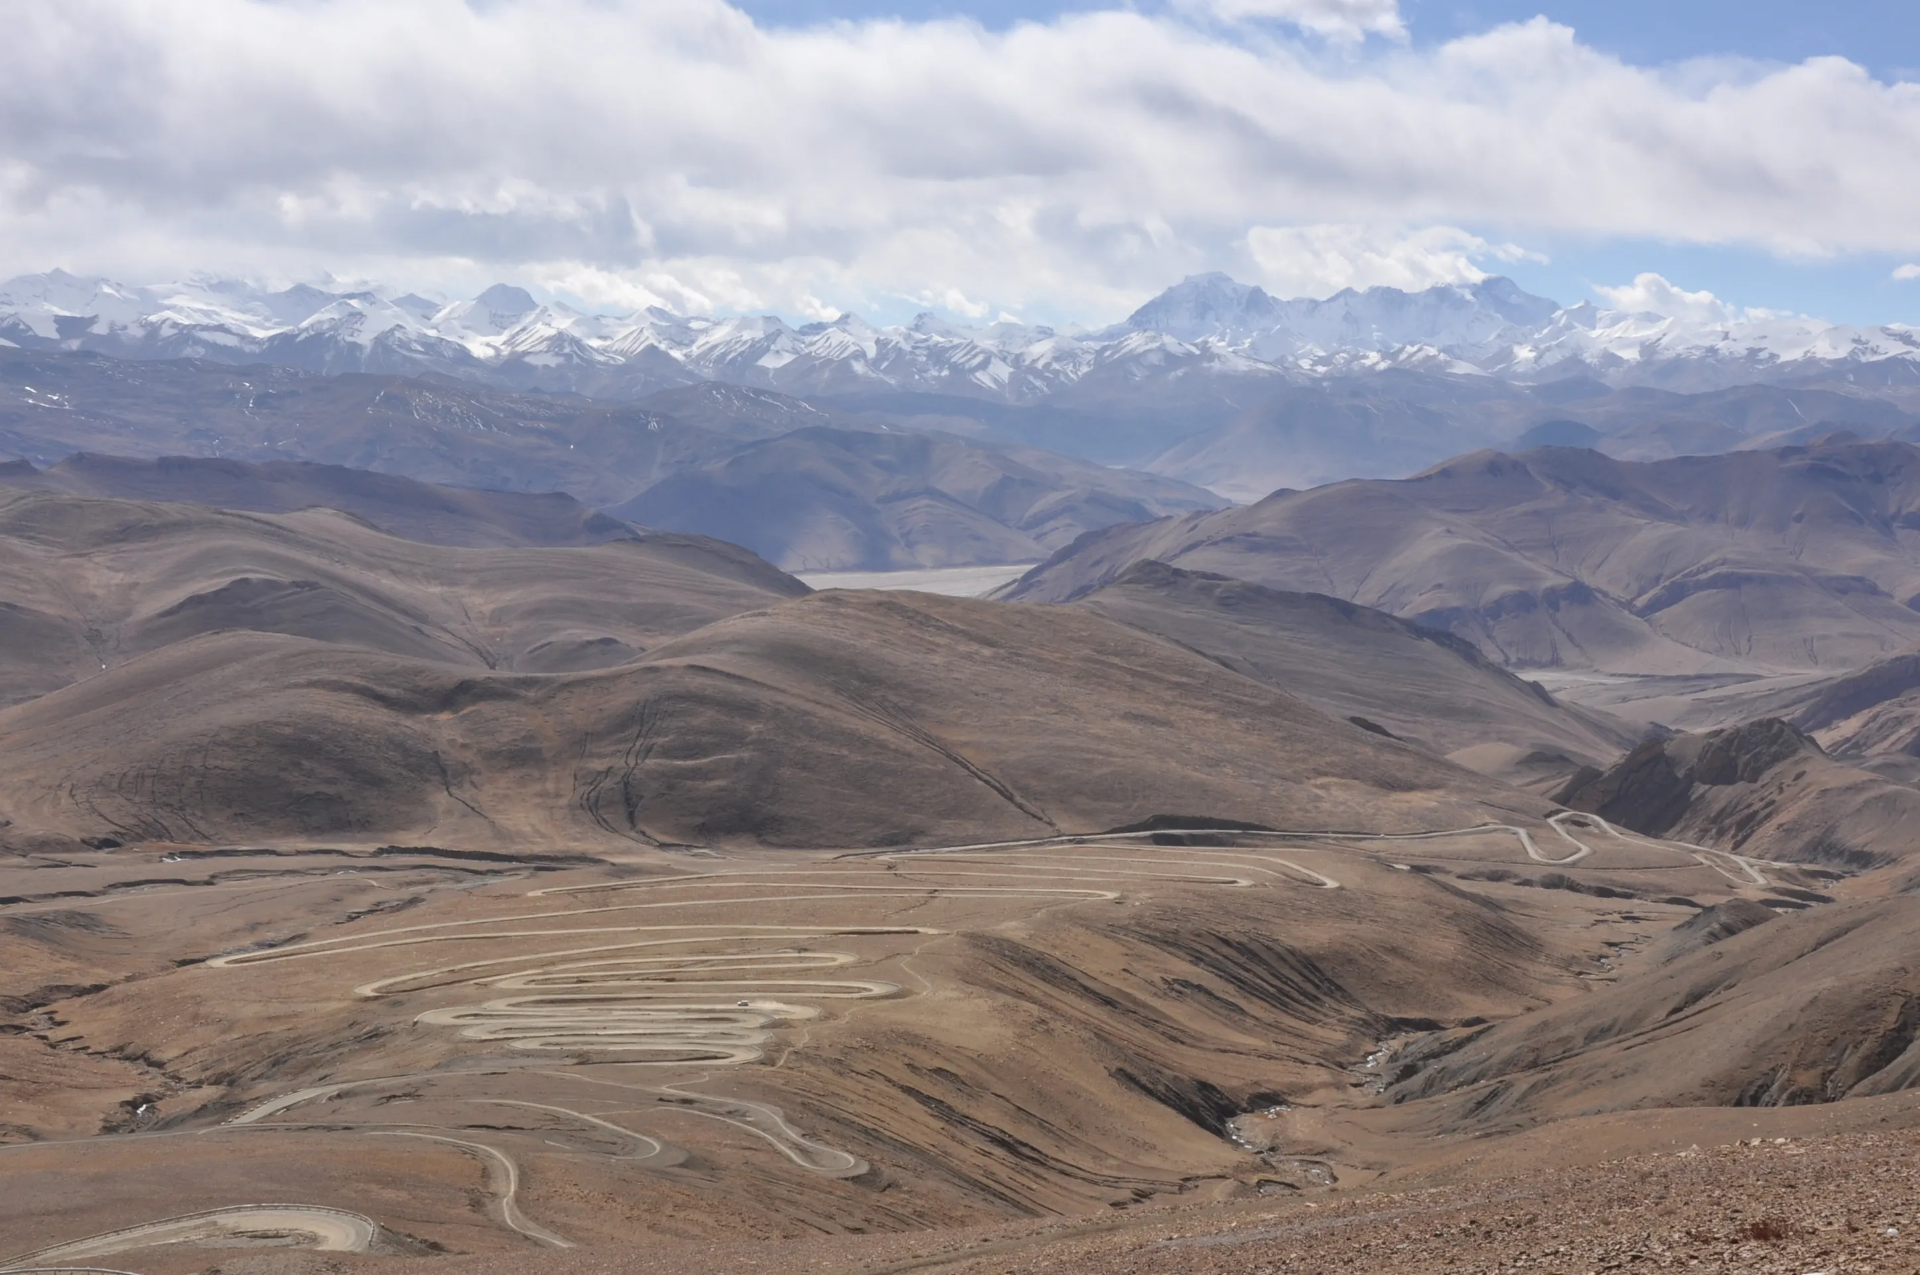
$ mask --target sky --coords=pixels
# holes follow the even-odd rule
[[[864,316],[885,323],[931,308],[958,319],[1106,324],[1184,275],[1218,269],[1288,297],[1380,284],[1412,288],[1502,274],[1559,301],[1681,306],[1707,317],[1799,312],[1847,323],[1920,322],[1920,22],[1891,3],[1812,6],[1769,0],[1132,0],[277,0],[10,0],[0,56],[0,277],[56,267],[138,283],[197,275],[381,285],[453,298],[502,280],[596,308]]]

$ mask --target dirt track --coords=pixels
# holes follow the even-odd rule
[[[380,1229],[370,1218],[342,1210],[302,1205],[252,1204],[167,1218],[37,1250],[0,1263],[0,1271],[18,1270],[44,1263],[69,1263],[163,1245],[245,1241],[252,1236],[259,1243],[290,1243],[296,1235],[304,1240],[301,1246],[329,1252],[363,1252],[372,1245]]]

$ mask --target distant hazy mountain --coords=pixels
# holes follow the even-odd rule
[[[585,314],[503,283],[451,305],[373,291],[333,293],[306,285],[273,292],[230,281],[135,287],[55,272],[0,284],[0,449],[47,464],[77,448],[129,455],[192,453],[325,461],[474,486],[567,491],[593,505],[621,504],[671,474],[723,460],[741,445],[812,427],[939,433],[1136,469],[1242,502],[1344,479],[1400,477],[1473,450],[1576,444],[1635,461],[1807,442],[1835,431],[1920,442],[1920,333],[1911,328],[1842,329],[1795,318],[1709,323],[1553,303],[1498,277],[1416,291],[1352,288],[1325,299],[1283,299],[1216,273],[1187,278],[1105,330],[1068,332],[1007,322],[971,328],[925,314],[903,327],[877,328],[852,315],[795,327],[774,316],[691,317],[652,308],[625,315]],[[212,365],[207,375],[93,368],[89,393],[76,395],[72,360],[90,355],[177,368],[189,360]],[[363,393],[279,383],[291,372],[400,378]],[[102,410],[143,422],[130,438],[94,428]],[[999,552],[1036,553],[1016,535]],[[136,381],[168,399],[161,411]],[[590,441],[572,424],[595,418]]]
[[[1113,468],[1019,444],[894,431],[885,417],[857,416],[763,389],[700,381],[625,404],[390,376],[327,376],[268,367],[235,368],[190,361],[123,361],[85,354],[0,350],[0,485],[279,512],[317,504],[344,509],[402,535],[454,543],[587,543],[629,534],[624,525],[581,506],[613,508],[652,527],[709,534],[752,546],[794,568],[852,569],[1038,561],[1087,530],[1221,506],[1220,497],[1172,478]]]
[[[1414,293],[1386,287],[1342,291],[1326,299],[1277,300],[1263,291],[1216,273],[1190,277],[1140,308],[1112,334],[1153,330],[1189,342],[1231,346],[1269,362],[1308,360],[1339,352],[1389,352],[1415,347],[1452,351],[1484,347],[1502,340],[1519,341],[1551,322],[1561,308],[1554,302],[1525,293],[1509,279],[1492,277],[1473,285],[1438,286]]]
[[[1098,466],[1030,448],[990,449],[950,436],[807,427],[748,447],[725,459],[672,475],[610,512],[636,522],[705,534],[746,546],[788,570],[900,569],[1041,560],[1090,530],[1169,515],[1211,510],[1224,503],[1210,493],[1172,480]]]
[[[233,281],[134,286],[53,271],[0,284],[0,341],[25,348],[91,350],[123,357],[265,362],[321,372],[427,373],[512,388],[633,397],[706,379],[812,396],[906,390],[1015,403],[1035,403],[1085,381],[1282,379],[1302,382],[1396,368],[1535,381],[1591,374],[1611,384],[1653,384],[1696,391],[1752,382],[1854,377],[1877,383],[1920,384],[1920,332],[1911,327],[1847,328],[1797,318],[1702,322],[1655,314],[1560,306],[1499,277],[1411,292],[1381,286],[1320,299],[1281,299],[1218,274],[1196,275],[1166,290],[1118,325],[1088,333],[1006,322],[967,327],[924,314],[907,326],[876,328],[854,315],[794,327],[773,316],[694,317],[651,308],[624,315],[586,314],[505,284],[438,308],[419,297],[370,291],[332,293],[306,286],[271,292]]]
[[[171,456],[145,460],[81,452],[43,471],[24,461],[0,463],[0,487],[91,497],[193,504],[228,510],[287,513],[318,506],[347,512],[393,535],[425,543],[470,547],[581,546],[637,537],[637,529],[588,507],[562,492],[528,493],[442,486],[403,477],[304,461],[273,461],[258,465],[232,459]]]

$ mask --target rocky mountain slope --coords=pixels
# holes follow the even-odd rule
[[[1613,826],[1450,761],[1486,745],[1605,752],[1619,728],[1536,691],[1465,640],[1352,602],[1136,560],[1060,606],[829,589],[814,595],[743,549],[678,534],[549,547],[500,543],[549,525],[518,500],[429,503],[428,530],[459,528],[483,548],[408,542],[337,511],[241,512],[41,490],[0,491],[0,624],[17,702],[0,708],[0,1176],[0,1223],[21,1266],[85,1259],[179,1274],[234,1264],[234,1240],[285,1245],[360,1225],[365,1261],[544,1270],[529,1235],[607,1269],[1322,1270],[1331,1251],[1356,1269],[1486,1252],[1546,1269],[1611,1265],[1648,1252],[1741,1266],[1825,1266],[1878,1188],[1834,1194],[1831,1174],[1780,1203],[1788,1173],[1689,1146],[1865,1129],[1875,1155],[1917,1082],[1913,790],[1840,766],[1785,722],[1651,742],[1581,780]],[[1579,487],[1545,455],[1475,460],[1323,534],[1354,537],[1403,507],[1527,552],[1515,491],[1575,502],[1588,565],[1725,537],[1776,553],[1776,512],[1822,512],[1798,547],[1817,570],[1900,539],[1901,470],[1873,448],[1750,457],[1725,481],[1585,462]],[[194,1236],[126,1228],[253,1201],[306,1201]],[[1835,715],[1899,698],[1899,660],[1819,700]],[[167,486],[167,468],[80,463],[66,478]],[[292,470],[290,490],[385,497],[352,476]],[[1617,1205],[1624,1181],[1675,1196],[1657,1226]],[[282,470],[213,468],[238,494],[275,499]],[[1768,1143],[1759,1155],[1830,1168],[1806,1146]],[[1243,528],[1211,542],[1251,558],[1265,542]],[[1712,839],[1708,848],[1633,833],[1634,826]],[[1538,1208],[1563,1228],[1522,1246]],[[1654,1163],[1577,1171],[1656,1148]],[[1907,1217],[1872,1215],[1876,1244]],[[1587,1209],[1635,1236],[1598,1235]]]

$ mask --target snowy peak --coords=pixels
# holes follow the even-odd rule
[[[1529,380],[1585,374],[1617,383],[1725,385],[1844,374],[1873,365],[1871,375],[1920,384],[1920,332],[1908,327],[1846,328],[1788,316],[1674,315],[1554,303],[1499,276],[1411,291],[1388,287],[1343,290],[1329,297],[1283,299],[1219,273],[1193,275],[1151,299],[1120,324],[1095,332],[1064,332],[1004,320],[978,327],[926,312],[904,326],[878,327],[853,314],[794,327],[775,315],[682,316],[656,306],[626,315],[588,314],[503,282],[468,300],[442,305],[416,295],[333,291],[307,284],[271,290],[244,283],[204,280],[135,286],[55,270],[0,283],[0,343],[34,349],[84,349],[124,357],[274,361],[312,370],[444,375],[507,386],[620,397],[706,380],[804,395],[859,393],[885,388],[1030,404],[1088,379],[1110,388],[1220,377],[1303,379],[1365,375],[1390,369]]]
[[[1511,280],[1503,276],[1490,276],[1464,289],[1479,307],[1497,314],[1516,326],[1525,327],[1537,326],[1550,320],[1561,308],[1557,302],[1527,293]]]
[[[1363,290],[1345,289],[1327,298],[1278,300],[1257,286],[1240,284],[1222,273],[1191,276],[1143,305],[1118,329],[1100,335],[1117,336],[1120,330],[1160,332],[1187,341],[1224,345],[1261,360],[1275,361],[1346,351],[1388,351],[1407,345],[1449,350],[1485,345],[1511,330],[1538,327],[1560,309],[1553,301],[1528,294],[1508,279],[1493,276],[1472,284],[1440,285],[1416,292],[1381,286]]]
[[[1223,273],[1215,272],[1189,276],[1140,307],[1119,327],[1128,331],[1154,331],[1185,341],[1244,334],[1273,327],[1280,319],[1284,306],[1257,286],[1240,284]]]
[[[1503,288],[1488,289],[1489,280],[1474,285],[1440,285],[1412,293],[1389,287],[1373,287],[1363,291],[1345,290],[1323,301],[1298,301],[1289,304],[1286,327],[1306,342],[1328,351],[1341,349],[1382,351],[1417,345],[1445,349],[1480,346],[1508,331],[1546,321],[1558,308],[1553,302],[1529,296],[1502,278]]]
[[[338,298],[295,325],[291,331],[305,337],[330,336],[355,344],[365,344],[394,328],[410,331],[421,330],[421,325],[406,311],[370,293],[358,293]]]
[[[263,294],[253,299],[252,309],[263,318],[277,325],[297,325],[339,299],[338,295],[306,284],[298,284],[282,291]],[[244,306],[249,299],[237,296],[237,301]]]
[[[521,288],[497,283],[472,300],[452,303],[432,315],[431,325],[440,334],[450,339],[466,341],[476,337],[495,337],[510,332],[539,307],[530,293]]]

